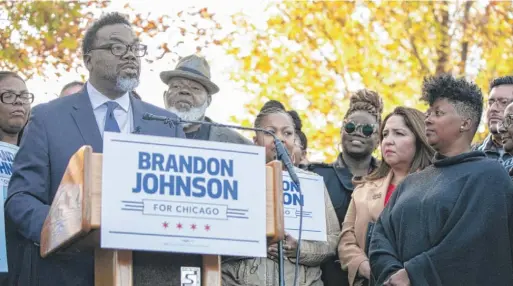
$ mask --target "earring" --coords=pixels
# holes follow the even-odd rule
[[[462,125],[460,128],[460,132],[463,132],[463,128],[464,129]]]

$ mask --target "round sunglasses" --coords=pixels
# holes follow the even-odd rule
[[[357,124],[351,121],[344,123],[344,130],[347,134],[351,134],[358,130],[365,136],[368,137],[375,133],[375,124]]]

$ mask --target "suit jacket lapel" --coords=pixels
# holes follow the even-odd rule
[[[372,188],[370,196],[371,196],[369,205],[369,211],[373,219],[377,219],[381,213],[384,208],[384,204],[389,185],[391,181],[392,177],[392,171],[390,171],[388,175],[381,179],[374,182],[375,186]]]
[[[146,135],[151,134],[151,131],[148,129],[152,126],[150,126],[147,121],[142,119],[143,116],[146,111],[141,101],[135,98],[131,95],[130,98],[132,110],[133,126],[134,130],[132,130],[133,133],[146,134]]]
[[[86,88],[84,87],[76,99],[76,101],[73,105],[72,109],[71,114],[74,119],[77,126],[83,138],[86,145],[91,145],[94,152],[101,153],[103,152],[103,142],[97,123],[92,107]]]

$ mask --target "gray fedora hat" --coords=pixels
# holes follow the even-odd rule
[[[210,71],[210,67],[207,61],[202,57],[195,55],[191,55],[181,59],[177,64],[174,70],[164,71],[160,73],[160,77],[163,82],[167,85],[172,77],[180,77],[188,79],[193,80],[203,85],[207,90],[210,95],[214,94],[219,92],[219,87],[209,79],[211,78]]]

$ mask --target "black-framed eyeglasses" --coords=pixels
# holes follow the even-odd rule
[[[119,43],[116,43],[112,44],[108,44],[93,48],[88,51],[99,50],[110,50],[113,55],[118,56],[125,56],[129,49],[133,52],[136,57],[142,57],[146,55],[147,51],[147,46],[142,44],[127,45]]]
[[[344,130],[347,134],[351,134],[359,130],[364,136],[369,137],[376,132],[376,125],[374,124],[356,124],[355,122],[349,121],[344,123]]]
[[[19,94],[16,93],[11,91],[6,91],[1,93],[0,94],[0,101],[5,104],[11,104],[15,103],[18,99],[19,98],[21,103],[24,104],[29,104],[33,103],[34,99],[34,94],[27,92],[23,92]]]

